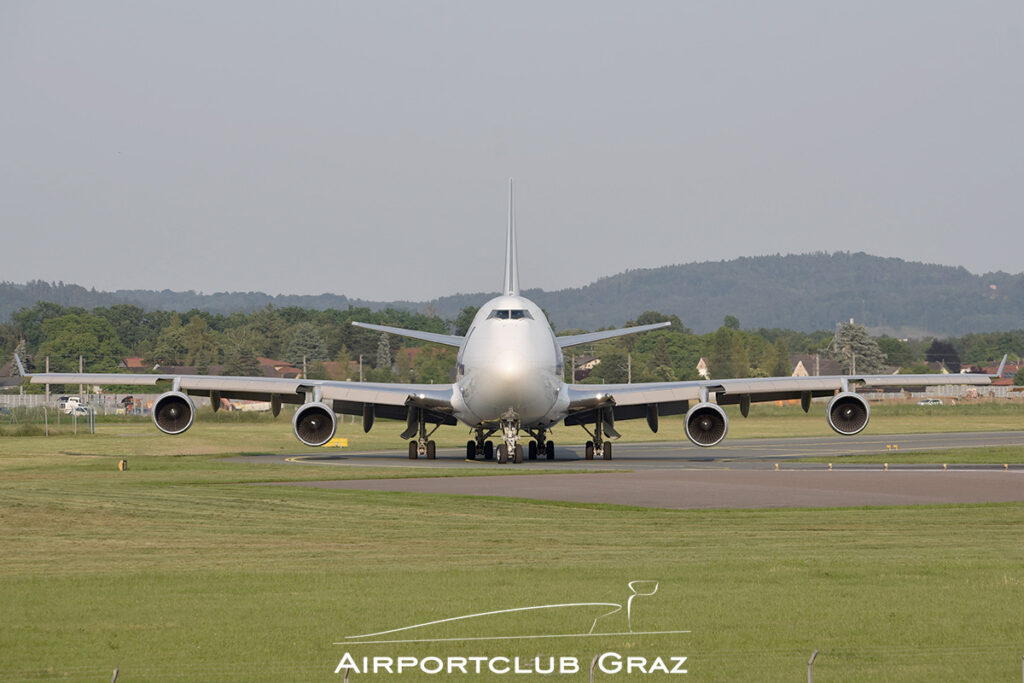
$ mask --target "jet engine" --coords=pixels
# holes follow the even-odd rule
[[[687,413],[685,417],[685,432],[688,439],[697,446],[706,447],[717,445],[725,438],[728,428],[728,417],[722,408],[713,403],[705,402],[693,406]]]
[[[151,411],[154,424],[164,433],[174,435],[185,432],[193,423],[196,411],[194,404],[190,397],[180,391],[170,391],[164,393],[155,400]]]
[[[865,399],[853,392],[842,392],[831,399],[827,407],[827,418],[829,426],[838,433],[844,435],[853,435],[862,431],[868,423],[870,412],[869,405]]]
[[[309,446],[322,446],[333,438],[337,427],[337,419],[333,409],[321,402],[312,402],[303,405],[295,411],[293,419],[293,430],[297,438],[303,443]]]

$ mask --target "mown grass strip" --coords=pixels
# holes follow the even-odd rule
[[[635,601],[632,625],[620,614],[601,625],[609,631],[690,629],[688,636],[621,637],[550,645],[528,643],[367,646],[354,654],[577,656],[585,664],[598,652],[687,655],[692,677],[707,680],[792,680],[803,675],[810,650],[821,649],[815,672],[824,680],[1008,680],[1019,667],[1024,580],[1024,504],[1006,504],[862,509],[673,511],[487,498],[235,485],[247,468],[204,457],[154,457],[141,469],[117,472],[109,458],[40,456],[0,458],[0,679],[28,680],[55,678],[106,679],[117,665],[127,680],[338,680],[332,673],[344,649],[332,644],[350,635],[491,609],[575,601],[626,601],[631,579],[659,580],[658,594]],[[433,637],[577,631],[589,627],[597,614],[575,613],[484,621],[434,631]],[[410,674],[396,680],[438,680]],[[293,477],[306,468],[280,468]]]

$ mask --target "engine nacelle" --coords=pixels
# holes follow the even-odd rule
[[[686,414],[684,424],[686,437],[697,446],[708,447],[716,445],[724,439],[728,430],[728,417],[722,408],[713,403],[705,402],[693,406]]]
[[[334,437],[337,426],[337,418],[332,408],[323,403],[314,402],[305,404],[296,410],[293,419],[293,430],[297,438],[303,443],[309,446],[322,446]]]
[[[155,425],[164,433],[173,435],[180,434],[187,430],[193,423],[196,412],[194,404],[190,397],[180,391],[171,391],[162,394],[154,402],[151,413]]]
[[[827,407],[827,418],[829,426],[838,433],[844,435],[853,435],[859,433],[866,427],[869,420],[870,412],[869,405],[865,399],[853,392],[843,392],[831,399]]]

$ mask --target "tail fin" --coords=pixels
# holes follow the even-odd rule
[[[996,372],[992,377],[997,379],[1002,377],[1005,366],[1008,358],[1008,354],[1004,354],[1004,357],[1001,362]]]
[[[506,259],[504,279],[504,295],[519,296],[519,279],[514,215],[513,182],[510,177],[509,184],[509,204],[508,227],[506,249]]]

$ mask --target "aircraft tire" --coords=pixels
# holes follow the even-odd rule
[[[554,460],[554,442],[549,440],[545,444],[545,452],[547,460]]]
[[[476,460],[477,453],[476,446],[476,442],[473,440],[469,440],[467,443],[466,460]]]
[[[602,455],[604,460],[612,460],[612,444],[607,442],[603,444],[603,451]]]
[[[595,451],[594,447],[594,443],[591,441],[587,441],[585,444],[585,460],[593,460]]]
[[[433,440],[429,440],[427,443],[426,452],[426,456],[428,460],[432,460],[436,459],[436,442]]]
[[[489,441],[485,441],[484,446],[484,460],[494,460],[494,446],[493,442]]]
[[[537,441],[530,441],[528,447],[528,456],[529,460],[537,460],[538,456],[539,447]]]
[[[416,441],[410,441],[409,443],[408,458],[415,461],[418,457],[418,445]]]
[[[519,464],[523,462],[524,456],[524,450],[522,446],[518,444],[515,446],[513,462]]]
[[[506,464],[508,461],[508,450],[507,445],[503,444],[499,444],[497,448],[497,459],[499,464]]]

